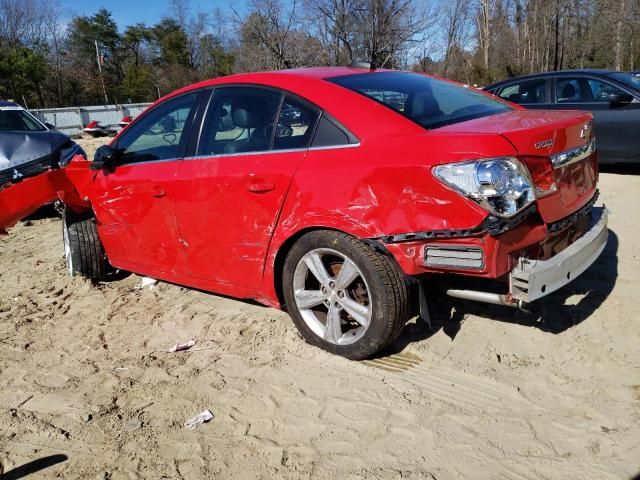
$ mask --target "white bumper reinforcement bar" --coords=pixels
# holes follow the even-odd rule
[[[597,208],[593,207],[591,215],[591,222],[590,229],[580,238],[564,250],[547,260],[535,260],[520,258],[517,265],[510,274],[510,291],[512,298],[527,303],[537,300],[559,289],[570,282],[584,272],[601,254],[607,242],[608,236],[608,213],[605,207]]]

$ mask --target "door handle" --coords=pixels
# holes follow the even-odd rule
[[[247,186],[247,190],[253,193],[262,193],[274,190],[275,188],[275,184],[261,181],[254,181]]]
[[[165,196],[166,196],[166,191],[163,189],[157,186],[155,187],[153,187],[151,191],[151,195],[156,198],[161,198]]]

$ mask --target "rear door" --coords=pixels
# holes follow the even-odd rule
[[[118,152],[118,162],[113,170],[100,170],[96,174],[91,187],[93,208],[96,216],[99,234],[111,263],[118,267],[163,278],[172,274],[187,274],[186,258],[180,240],[174,209],[174,186],[179,163],[188,142],[190,123],[194,116],[200,92],[192,92],[168,100],[146,113],[129,127],[117,140],[115,147]]]
[[[195,157],[186,159],[180,164],[175,200],[176,215],[187,254],[191,276],[224,285],[255,289],[260,288],[266,255],[282,204],[294,173],[304,157],[319,114],[315,108],[301,100],[284,95],[281,91],[251,86],[231,86],[217,88],[207,108]]]
[[[610,103],[608,98],[610,94],[629,94],[617,86],[599,77],[584,75],[572,75],[555,77],[553,109],[582,110],[592,112],[594,119],[594,130],[597,141],[599,160],[606,162],[631,160],[640,158],[640,137],[637,133],[640,122],[640,99],[625,105],[617,105]]]
[[[550,79],[546,78],[529,79],[520,81],[516,81],[500,88],[492,90],[490,92],[503,99],[522,106],[529,109],[547,109],[551,107],[550,86]]]

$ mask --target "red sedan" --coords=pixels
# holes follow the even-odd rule
[[[471,88],[428,76],[406,72],[349,68],[316,68],[229,76],[189,86],[156,102],[107,146],[99,148],[92,163],[78,156],[66,167],[0,190],[0,231],[42,203],[58,197],[66,205],[64,235],[69,272],[100,280],[111,266],[179,284],[286,308],[305,340],[331,352],[355,359],[370,357],[394,340],[412,312],[425,316],[432,291],[425,289],[423,279],[437,277],[450,296],[515,306],[538,299],[562,287],[585,270],[600,255],[608,238],[606,210],[595,207],[598,170],[590,114],[582,112],[528,111]],[[469,289],[469,278],[482,288]]]

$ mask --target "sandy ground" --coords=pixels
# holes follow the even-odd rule
[[[542,316],[462,302],[442,302],[435,309],[434,330],[412,322],[388,354],[370,362],[352,362],[325,353],[302,342],[286,313],[166,284],[140,290],[137,275],[98,285],[66,276],[58,218],[23,221],[0,241],[0,461],[5,472],[48,456],[53,464],[34,476],[74,478],[232,478],[431,479],[484,478],[517,480],[562,478],[625,479],[640,473],[640,308],[637,302],[640,285],[640,173],[604,173],[601,178],[602,198],[610,209],[610,241],[603,255],[578,281],[542,303]],[[183,421],[207,407],[216,418],[192,431],[184,428]],[[197,340],[191,353],[164,353],[176,341]],[[102,142],[85,142],[88,151]]]

